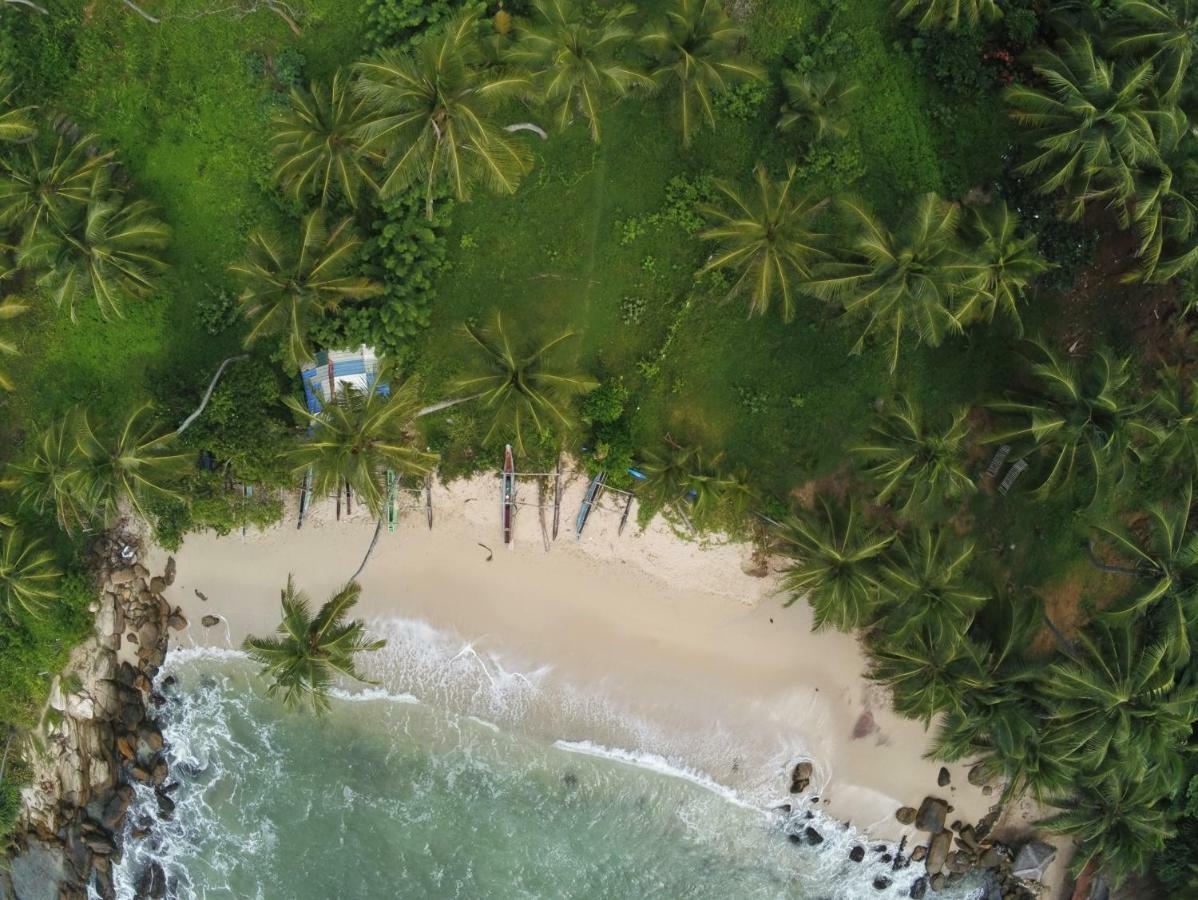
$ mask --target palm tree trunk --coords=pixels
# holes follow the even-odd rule
[[[125,5],[146,20],[154,24],[161,24],[161,20],[148,13],[131,0],[121,0]]]
[[[176,431],[176,435],[182,434],[204,410],[222,373],[230,363],[250,358],[247,353],[225,359],[218,368],[209,385],[198,408],[188,416]]]
[[[384,521],[384,516],[380,516],[373,536],[363,559],[360,565],[351,578],[350,582],[356,582],[366,567],[368,563],[380,537]]]
[[[416,413],[416,419],[460,404],[475,399],[480,395],[472,395],[472,396],[456,398],[437,402],[431,405],[424,407]]]
[[[49,11],[46,9],[28,0],[3,0],[7,3],[23,5],[34,10],[43,15],[49,15]]]

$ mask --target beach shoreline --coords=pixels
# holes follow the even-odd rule
[[[893,714],[886,692],[864,678],[865,660],[855,638],[833,632],[812,633],[810,611],[802,602],[784,610],[776,572],[761,577],[749,544],[681,541],[660,517],[643,530],[631,526],[617,537],[618,510],[597,509],[581,542],[566,527],[546,554],[536,508],[520,509],[514,550],[504,550],[499,533],[497,493],[493,478],[482,476],[433,487],[434,529],[428,530],[422,511],[406,512],[394,534],[385,529],[362,577],[363,599],[355,613],[377,630],[404,626],[408,641],[427,641],[410,630],[421,623],[462,653],[473,655],[486,679],[516,676],[602,704],[608,714],[562,720],[535,716],[523,724],[547,740],[582,741],[657,754],[703,773],[761,805],[790,802],[789,772],[802,759],[813,762],[812,783],[799,802],[818,797],[819,811],[884,840],[927,839],[895,819],[894,811],[936,793],[953,805],[955,818],[976,822],[989,812],[992,799],[967,781],[964,765],[948,766],[951,784],[937,788],[940,763],[924,759],[930,738],[921,725]],[[290,573],[317,604],[356,570],[373,535],[374,523],[361,509],[335,523],[332,501],[317,502],[300,530],[294,515],[268,531],[226,536],[190,535],[176,556],[178,576],[165,596],[184,610],[190,626],[172,639],[172,647],[238,647],[246,634],[270,635],[279,620],[279,592]],[[566,487],[563,514],[575,511],[586,483],[576,477]],[[651,726],[647,731],[612,726],[618,717]],[[168,554],[159,548],[151,553],[150,568],[161,568]],[[204,616],[219,616],[220,624],[204,627]],[[648,741],[656,746],[625,746],[619,742]],[[394,677],[414,677],[410,667]]]

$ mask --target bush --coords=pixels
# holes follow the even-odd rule
[[[459,4],[444,0],[366,0],[364,5],[365,35],[365,44],[372,51],[404,44],[419,34],[449,17]]]
[[[444,200],[437,205],[433,220],[426,217],[424,199],[415,192],[380,201],[379,217],[372,223],[375,234],[364,246],[365,270],[384,284],[385,293],[364,302],[345,306],[321,321],[313,330],[312,337],[322,346],[354,346],[365,343],[402,364],[410,360],[416,339],[428,326],[437,278],[447,266],[447,239],[452,203]]]
[[[586,460],[588,471],[593,475],[605,469],[608,473],[609,483],[614,487],[626,487],[631,480],[626,470],[633,465],[634,447],[631,432],[631,418],[627,407],[632,394],[621,379],[607,379],[583,398],[580,413],[581,420],[590,426],[587,442],[592,451]]]
[[[908,42],[910,53],[920,70],[950,96],[977,100],[985,98],[997,89],[999,82],[995,69],[986,64],[984,32],[976,28],[962,28],[952,31],[940,27],[917,31]]]
[[[184,499],[162,498],[151,503],[149,509],[155,523],[156,541],[167,550],[177,551],[185,534],[196,531],[211,530],[222,536],[241,528],[265,528],[281,520],[283,513],[283,504],[275,489],[261,487],[248,496],[240,488],[228,489],[224,474],[219,472],[196,472],[179,487]]]

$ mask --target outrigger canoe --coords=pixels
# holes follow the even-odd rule
[[[502,476],[501,505],[501,521],[504,544],[511,549],[513,545],[513,524],[516,505],[516,475],[511,445],[507,445],[505,449]]]
[[[607,474],[605,471],[597,474],[591,481],[586,490],[576,521],[576,540],[580,539],[591,511],[601,495],[606,481]]]

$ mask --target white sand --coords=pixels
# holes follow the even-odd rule
[[[822,809],[881,838],[897,838],[904,830],[893,817],[898,806],[917,805],[927,793],[943,796],[956,808],[949,818],[975,821],[987,812],[991,800],[966,781],[964,766],[950,766],[952,786],[937,789],[938,763],[923,759],[930,738],[920,724],[896,717],[884,691],[864,680],[865,661],[855,639],[834,632],[811,634],[811,617],[805,603],[784,610],[775,575],[760,579],[744,573],[752,549],[746,545],[701,546],[678,539],[660,519],[642,533],[631,520],[622,538],[615,535],[620,512],[611,496],[593,515],[581,542],[574,541],[573,524],[585,483],[576,478],[567,488],[559,538],[545,554],[536,508],[522,508],[516,518],[516,549],[504,550],[499,533],[498,486],[485,477],[434,488],[435,530],[427,531],[422,512],[408,512],[396,533],[384,533],[363,578],[362,618],[422,620],[481,660],[502,660],[507,671],[527,672],[539,691],[589,698],[599,713],[557,717],[535,710],[529,727],[547,737],[586,740],[659,754],[692,767],[762,803],[788,801],[789,770],[799,759],[812,758],[816,774],[807,797],[818,795]],[[357,569],[375,527],[364,515],[332,523],[332,503],[324,500],[300,531],[293,515],[280,527],[246,536],[190,536],[177,556],[178,576],[166,597],[183,608],[191,624],[177,644],[237,645],[246,633],[270,634],[278,623],[278,594],[289,572],[319,602]],[[202,615],[221,615],[229,626],[201,627]],[[639,730],[613,725],[615,715],[643,724]],[[419,686],[389,683],[388,688],[420,694]],[[535,501],[536,489],[526,484],[521,499]],[[160,572],[165,554],[159,550],[151,566]],[[495,550],[490,563],[479,541]]]

